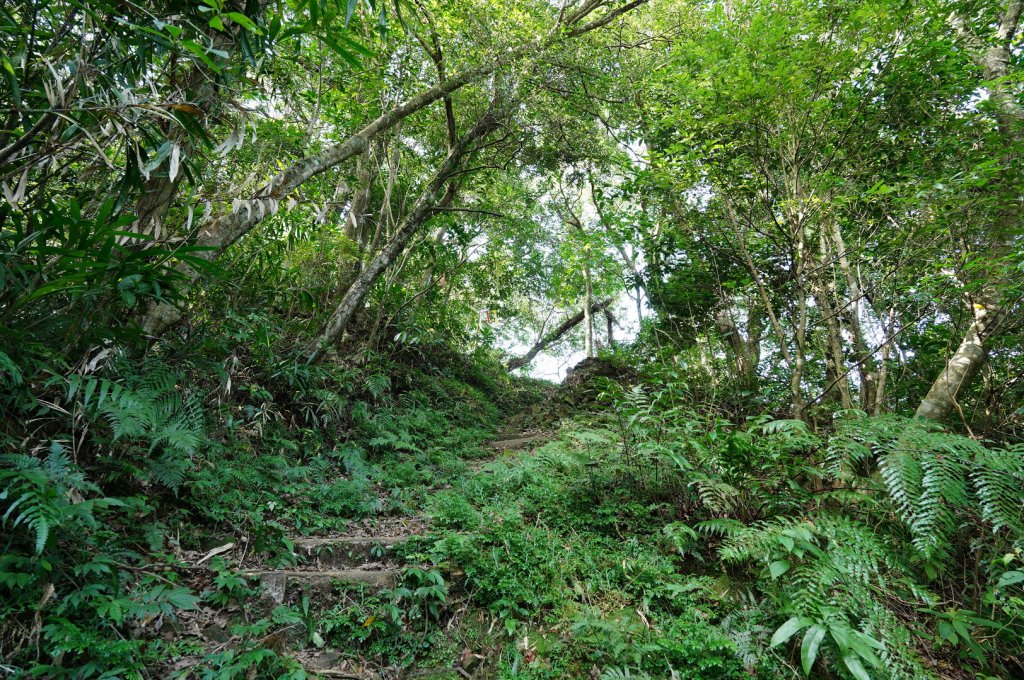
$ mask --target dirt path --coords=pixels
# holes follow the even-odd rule
[[[428,536],[430,522],[423,516],[368,519],[355,524],[346,532],[335,535],[293,538],[297,553],[302,561],[301,566],[285,569],[253,570],[247,573],[260,579],[264,600],[269,608],[294,599],[299,590],[313,601],[326,601],[333,597],[334,584],[340,581],[363,584],[375,588],[394,587],[400,583],[406,565],[396,558],[396,550],[408,540]],[[383,680],[408,676],[408,670],[390,669],[372,669],[344,655],[342,650],[326,648],[317,650],[307,648],[292,654],[307,670],[324,676],[368,680]],[[526,449],[550,437],[550,433],[539,431],[521,431],[503,435],[487,445],[494,455],[468,462],[467,478],[479,474],[486,466],[511,453]],[[457,669],[443,669],[414,671],[418,676],[443,677],[461,677]]]

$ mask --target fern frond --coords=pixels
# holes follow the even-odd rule
[[[770,421],[757,426],[754,428],[765,434],[792,433],[803,434],[809,434],[807,423],[802,420],[796,419],[781,419]]]
[[[84,475],[71,460],[64,446],[58,442],[53,442],[45,459],[41,460],[32,456],[21,454],[0,456],[0,501],[8,505],[0,518],[0,522],[12,529],[23,527],[34,535],[33,543],[36,554],[42,553],[54,529],[73,517],[83,519],[88,524],[93,524],[92,509],[100,505],[114,505],[115,501],[108,499],[72,502],[72,492],[95,492],[97,488],[86,481]]]
[[[68,399],[93,418],[108,424],[112,440],[148,454],[148,468],[144,465],[136,468],[156,482],[175,489],[183,482],[185,472],[204,441],[204,425],[201,405],[195,397],[178,389],[181,374],[166,365],[155,361],[143,362],[142,371],[129,373],[118,382],[94,376],[73,375],[68,380]]]
[[[983,519],[991,524],[994,531],[1009,529],[1018,537],[1024,536],[1024,444],[1017,444],[1002,450],[983,450],[976,459],[977,464],[970,473],[971,484],[978,498]]]
[[[714,535],[726,537],[735,535],[740,532],[746,529],[747,525],[737,520],[729,518],[717,518],[696,523],[694,527],[698,532],[707,535]]]
[[[390,376],[381,374],[376,374],[366,377],[366,385],[367,389],[373,397],[378,399],[391,389],[391,381]]]

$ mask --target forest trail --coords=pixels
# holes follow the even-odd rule
[[[0,4],[0,654],[0,680],[118,678],[129,680],[425,680],[807,680],[1024,678],[1024,156],[1024,0],[925,3],[606,0],[443,2],[14,0]]]
[[[382,590],[400,586],[405,570],[411,567],[429,569],[433,566],[409,564],[400,556],[402,546],[417,540],[427,541],[431,535],[430,519],[421,511],[409,517],[375,518],[359,523],[347,532],[318,536],[297,536],[292,538],[299,563],[293,567],[281,569],[250,568],[245,574],[259,580],[261,606],[269,610],[287,603],[299,603],[308,597],[310,611],[329,606],[340,584],[355,586],[361,589]],[[441,678],[476,677],[462,668],[383,668],[354,660],[339,648],[308,646],[291,654],[307,671],[326,677],[366,680],[388,680],[392,678],[423,677]],[[467,462],[466,482],[473,476],[489,473],[487,467],[511,454],[524,451],[552,436],[550,432],[530,429],[501,433],[485,445],[492,455]],[[473,658],[477,650],[467,650],[463,658]],[[476,672],[485,672],[485,665],[477,665]]]

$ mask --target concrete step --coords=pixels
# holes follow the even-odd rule
[[[275,605],[283,604],[289,590],[296,588],[321,596],[330,594],[336,582],[347,583],[358,583],[380,588],[392,587],[398,583],[401,575],[401,569],[339,569],[310,571],[298,570],[249,571],[250,576],[259,577],[265,598]]]
[[[382,536],[378,537],[302,538],[294,540],[297,553],[319,567],[343,569],[359,567],[367,563],[379,561],[393,556],[395,547],[406,541],[410,536]]]

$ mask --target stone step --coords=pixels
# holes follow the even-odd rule
[[[260,579],[264,597],[275,605],[283,604],[289,589],[300,588],[309,593],[320,595],[328,595],[336,582],[349,583],[359,583],[380,588],[392,587],[398,583],[401,575],[401,569],[333,569],[312,571],[294,570],[254,571],[247,574]]]
[[[547,435],[543,433],[539,433],[519,437],[494,441],[490,443],[490,448],[497,452],[521,450],[526,448],[531,444],[540,440],[544,439]]]
[[[355,680],[383,680],[380,674],[350,659],[346,659],[340,651],[327,649],[323,650],[305,650],[292,656],[308,671],[316,674],[321,677],[328,677],[349,678]]]
[[[454,668],[412,668],[402,672],[394,667],[376,670],[363,664],[338,650],[327,649],[321,650],[306,650],[290,655],[308,671],[324,678],[345,678],[353,680],[382,680],[393,677],[413,677],[428,680],[459,680],[463,676]]]
[[[395,547],[406,541],[410,536],[381,536],[377,537],[301,538],[294,539],[296,552],[318,566],[341,569],[358,567],[367,563],[380,561],[393,555]]]

